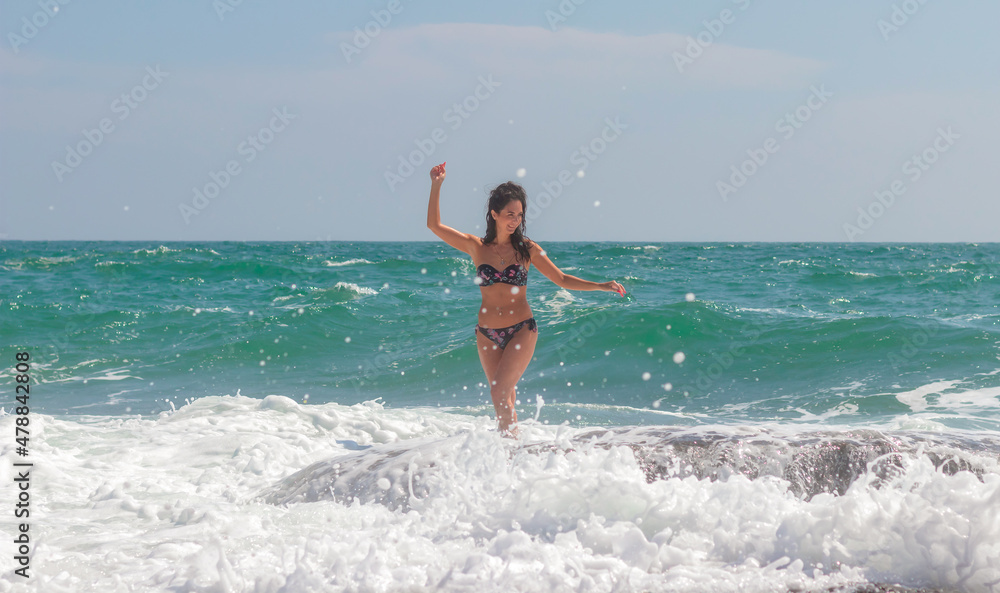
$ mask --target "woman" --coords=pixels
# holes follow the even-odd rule
[[[480,285],[482,300],[475,329],[478,353],[489,384],[499,428],[503,435],[516,437],[515,387],[531,359],[536,345],[538,330],[526,297],[527,274],[531,264],[535,265],[541,273],[560,287],[571,290],[605,290],[625,294],[624,288],[615,281],[601,283],[591,282],[563,273],[548,259],[544,250],[536,243],[524,236],[525,224],[526,194],[522,187],[512,182],[503,183],[491,192],[486,215],[487,228],[485,238],[458,231],[441,223],[439,203],[441,186],[445,178],[445,162],[432,168],[430,174],[432,182],[428,210],[427,227],[446,243],[470,255],[477,268],[476,284]]]

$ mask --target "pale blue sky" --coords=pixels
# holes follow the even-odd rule
[[[1000,159],[1000,42],[996,33],[1000,4],[968,1],[850,0],[839,2],[720,0],[709,2],[510,1],[274,2],[224,0],[113,2],[3,0],[0,15],[0,238],[162,240],[433,240],[424,225],[430,166],[446,159],[449,171],[442,196],[442,221],[463,231],[480,232],[486,189],[509,179],[523,183],[534,205],[527,233],[538,240],[738,241],[999,241],[996,169]],[[411,175],[401,160],[423,161]],[[366,28],[378,34],[367,41],[357,34]]]

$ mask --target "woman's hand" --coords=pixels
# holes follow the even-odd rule
[[[621,296],[625,296],[625,290],[622,285],[615,281],[604,282],[600,285],[603,290],[615,292]]]
[[[430,172],[430,176],[432,181],[432,184],[440,186],[443,182],[446,176],[445,168],[446,162],[444,162],[432,168]]]

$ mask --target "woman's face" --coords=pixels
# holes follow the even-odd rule
[[[497,225],[498,234],[512,234],[520,226],[523,219],[523,208],[519,200],[514,199],[509,201],[505,207],[499,212],[493,210],[493,215]]]

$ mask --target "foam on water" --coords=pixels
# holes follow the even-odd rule
[[[329,267],[335,267],[348,266],[358,264],[371,264],[372,262],[368,260],[361,258],[353,258],[343,261],[339,261],[325,260],[322,262],[324,266]]]
[[[358,284],[347,282],[337,282],[333,289],[336,290],[343,290],[359,296],[368,296],[377,294],[379,292],[373,288],[360,286]]]
[[[9,537],[0,542],[0,591],[321,591],[850,591],[869,583],[901,583],[903,587],[982,592],[1000,590],[1000,437],[827,428],[823,432],[761,427],[618,428],[612,431],[524,423],[521,442],[500,439],[489,416],[468,416],[435,409],[385,409],[380,403],[303,405],[281,395],[262,398],[207,397],[153,418],[32,416],[32,489],[33,579],[25,582],[12,574],[14,549]],[[0,480],[12,485],[13,447],[4,441]],[[12,433],[13,416],[1,416],[0,432]],[[3,514],[3,531],[12,533],[13,516]]]
[[[902,392],[895,394],[896,400],[910,407],[913,413],[921,413],[936,410],[947,411],[949,415],[964,411],[974,414],[992,408],[1000,408],[1000,388],[969,389],[957,388],[961,381],[940,381],[921,386],[916,389]]]

